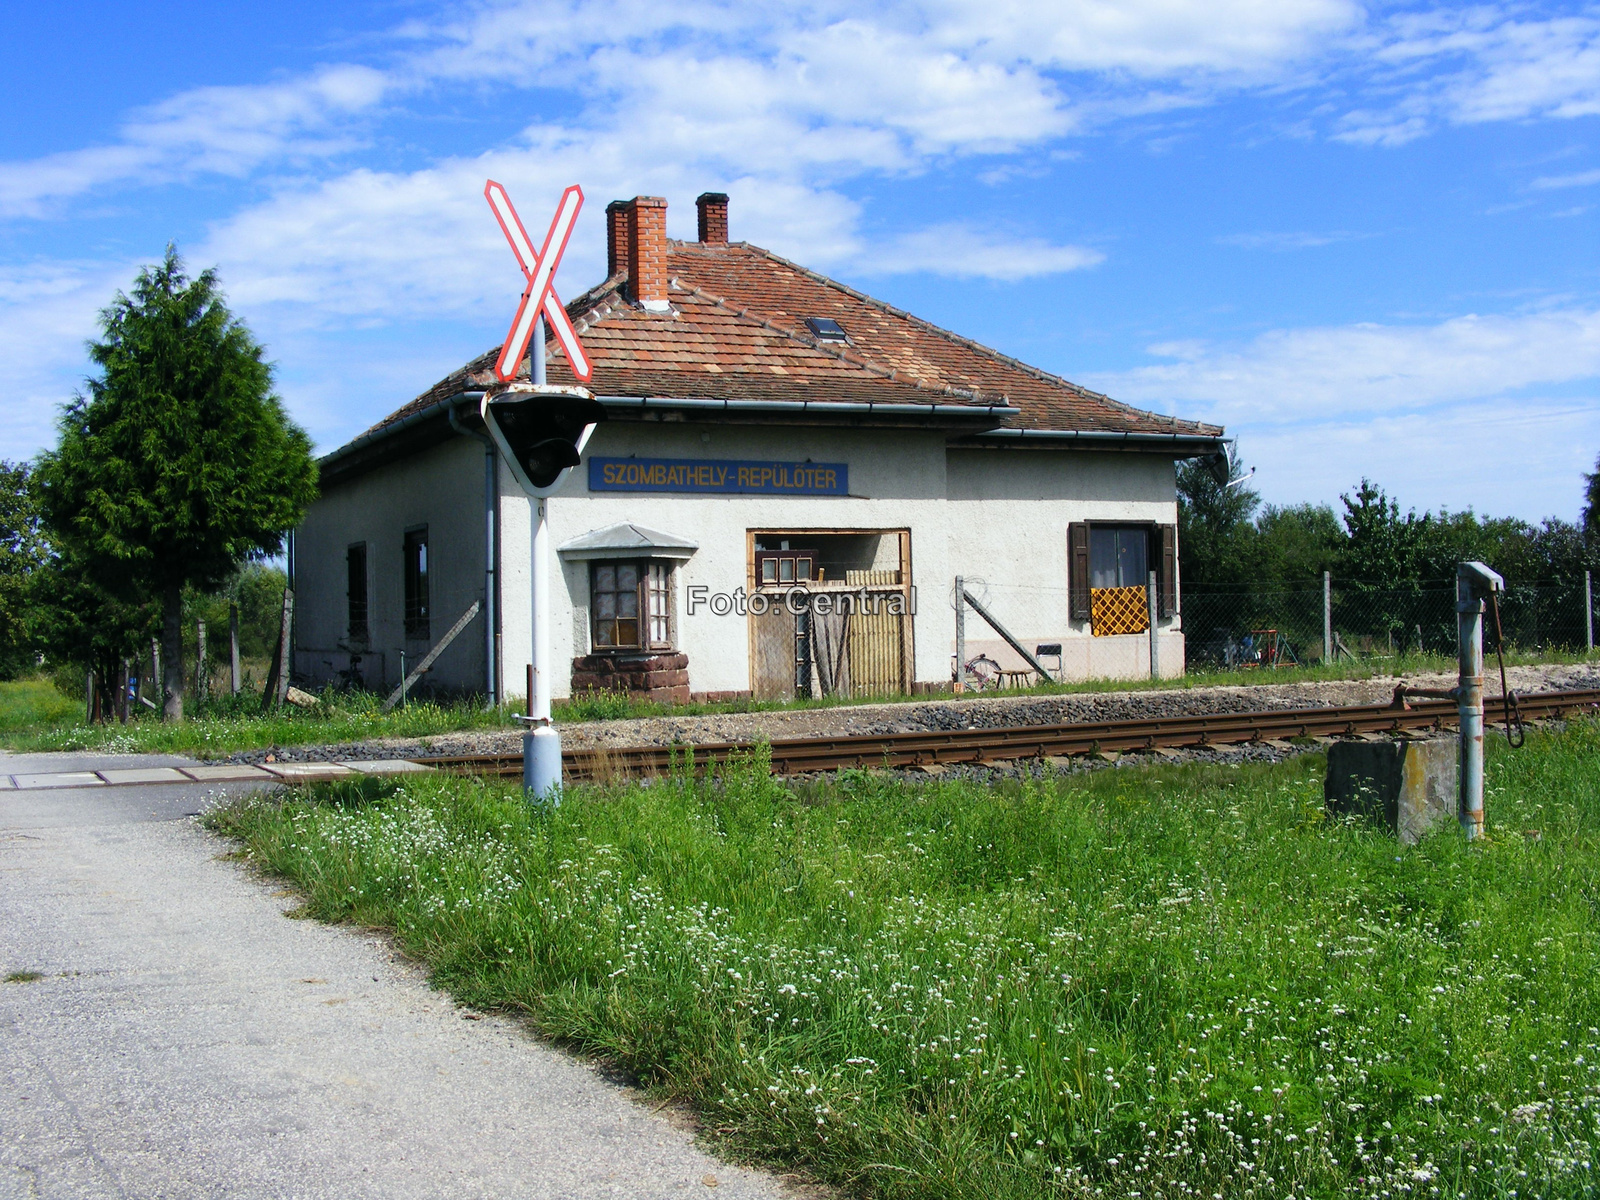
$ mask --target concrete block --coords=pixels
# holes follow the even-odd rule
[[[1454,737],[1424,740],[1369,742],[1344,740],[1329,747],[1324,803],[1331,815],[1359,814],[1389,830],[1406,844],[1413,844],[1437,825],[1456,822],[1458,799],[1458,744]]]
[[[377,776],[397,775],[415,773],[428,773],[434,771],[433,767],[413,761],[396,759],[392,760],[351,761],[341,764],[352,771]]]
[[[154,767],[156,768],[131,768],[102,770],[98,773],[107,783],[119,785],[148,784],[169,782],[184,783],[192,782],[189,778],[176,768]]]

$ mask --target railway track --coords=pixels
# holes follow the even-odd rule
[[[1440,730],[1456,725],[1455,702],[1435,699],[1397,703],[1192,715],[1127,720],[775,740],[770,745],[773,773],[788,775],[861,767],[906,768],[1063,757],[1093,753],[1217,747],[1300,739],[1331,739]],[[660,776],[691,755],[697,769],[751,752],[756,742],[568,750],[563,755],[565,776],[573,781]],[[1600,712],[1600,689],[1534,693],[1517,698],[1524,721],[1546,720],[1579,712]],[[437,768],[481,775],[518,776],[522,769],[520,753],[505,755],[436,756],[415,760]],[[1486,722],[1500,721],[1501,699],[1493,696],[1485,699]]]

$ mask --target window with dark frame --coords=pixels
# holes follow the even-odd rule
[[[430,633],[429,563],[428,529],[424,526],[405,532],[403,553],[404,569],[404,616],[405,636],[411,640],[428,640]]]
[[[672,600],[672,563],[660,560],[637,561],[598,561],[591,564],[590,585],[591,640],[594,651],[670,649],[673,643]]]
[[[350,643],[366,643],[369,639],[368,605],[367,550],[366,542],[351,544],[347,550],[347,637]]]
[[[1148,584],[1150,529],[1145,526],[1105,525],[1096,523],[1089,528],[1089,558],[1090,588],[1097,589],[1132,587],[1144,587]]]

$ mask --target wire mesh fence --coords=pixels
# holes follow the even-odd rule
[[[1187,589],[1181,609],[1189,663],[1225,667],[1318,662],[1325,657],[1325,632],[1330,633],[1334,657],[1399,656],[1422,653],[1452,655],[1456,653],[1456,593],[1454,587],[1387,588],[1334,582],[1326,596],[1321,586],[1303,590],[1247,593]],[[1499,632],[1491,612],[1485,619],[1485,645],[1530,653],[1585,650],[1592,640],[1594,613],[1585,611],[1586,589],[1582,579],[1572,583],[1510,585],[1498,599]]]
[[[1333,580],[1325,595],[1321,579],[1304,588],[1247,592],[1191,586],[1181,589],[1174,627],[1160,614],[1162,675],[1176,674],[1180,668],[1235,669],[1304,665],[1325,660],[1325,625],[1335,658],[1402,657],[1419,654],[1456,655],[1456,595],[1454,586],[1386,588]],[[1148,606],[1143,589],[1124,589],[1130,596],[1093,597],[1091,620],[1073,619],[1068,587],[1006,583],[966,575],[963,586],[1029,653],[1039,654],[1046,668],[1069,678],[1138,675],[1149,671]],[[1582,577],[1565,583],[1511,584],[1499,598],[1499,635],[1492,613],[1485,619],[1485,648],[1535,653],[1589,649],[1600,615]],[[1025,682],[1034,675],[1024,658],[969,606],[963,617],[967,659],[988,658],[977,670],[991,671],[1006,684]]]

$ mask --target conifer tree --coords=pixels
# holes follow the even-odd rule
[[[183,588],[214,589],[246,560],[275,554],[316,493],[316,472],[306,434],[288,419],[273,389],[272,370],[251,332],[228,310],[211,269],[190,280],[173,245],[160,264],[140,270],[130,296],[121,294],[101,313],[101,338],[88,347],[99,372],[63,411],[59,421],[60,443],[38,460],[39,495],[49,535],[97,586],[129,602],[155,601],[162,613],[164,715],[183,718]]]

